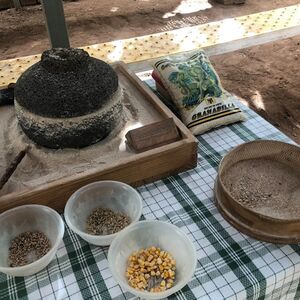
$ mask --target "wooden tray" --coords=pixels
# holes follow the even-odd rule
[[[297,197],[300,191],[300,185],[297,185],[291,192],[293,196],[288,195],[284,195],[281,206],[275,201],[266,202],[265,198],[256,199],[258,202],[257,207],[249,206],[249,203],[240,201],[232,194],[224,183],[226,175],[232,172],[231,166],[244,161],[251,161],[263,158],[271,162],[278,162],[284,164],[290,172],[295,172],[292,170],[300,170],[300,147],[277,141],[267,141],[261,140],[246,143],[239,146],[230,151],[221,161],[217,178],[215,184],[215,197],[216,205],[223,216],[229,223],[240,231],[256,239],[273,243],[291,244],[300,242],[300,215],[296,212],[300,212],[300,201]],[[249,168],[244,170],[239,166],[239,176],[242,178],[251,172]],[[258,181],[264,180],[259,170],[255,175]],[[229,180],[233,186],[239,183]],[[276,177],[275,172],[269,176]],[[274,185],[269,188],[275,190]],[[284,176],[279,179],[287,179]],[[286,202],[290,207],[285,206]]]
[[[149,110],[155,110],[157,114],[153,122],[172,117],[181,135],[181,139],[173,143],[130,156],[119,161],[118,164],[112,163],[107,166],[97,166],[87,171],[50,182],[29,190],[7,194],[0,197],[0,212],[24,204],[43,204],[62,212],[66,202],[72,193],[84,185],[99,180],[115,180],[125,182],[135,187],[167,176],[176,174],[182,171],[193,168],[197,165],[197,140],[181,122],[154,94],[135,74],[128,69],[124,63],[117,63],[114,67],[118,74],[120,83],[125,86],[129,95],[135,95],[141,102],[145,102],[151,109]]]

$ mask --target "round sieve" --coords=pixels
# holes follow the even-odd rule
[[[239,230],[248,235],[260,240],[276,243],[300,243],[300,147],[278,141],[258,140],[240,145],[229,152],[221,161],[218,174],[215,185],[215,195],[216,205],[226,220]]]

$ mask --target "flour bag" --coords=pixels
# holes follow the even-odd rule
[[[176,107],[184,124],[190,129],[193,134],[197,135],[216,127],[236,122],[245,120],[245,115],[236,104],[236,97],[224,90],[221,84],[218,76],[208,58],[203,51],[201,51],[188,58],[183,60],[175,61],[168,59],[163,59],[156,62],[154,66],[153,77],[156,82],[157,89],[168,101],[172,101]]]

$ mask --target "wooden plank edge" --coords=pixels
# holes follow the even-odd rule
[[[66,185],[70,182],[74,182],[79,180],[83,177],[93,177],[98,175],[96,174],[105,174],[116,171],[128,165],[133,165],[138,164],[141,159],[146,161],[151,160],[158,155],[163,152],[171,152],[175,150],[173,149],[179,148],[190,142],[186,140],[181,140],[164,146],[149,150],[146,152],[141,153],[137,153],[130,157],[124,157],[121,161],[117,162],[111,164],[105,168],[95,168],[89,169],[79,173],[62,178],[38,186],[32,190],[28,191],[24,191],[25,194],[29,193],[34,193],[35,190],[46,190],[51,189],[56,186],[61,185],[61,186]],[[0,196],[0,202],[7,197],[15,197],[24,192],[15,192],[6,195]]]
[[[177,174],[177,172],[193,168],[197,165],[197,144],[193,142],[189,142],[185,141],[180,148],[172,149],[166,149],[153,159],[150,157],[145,158],[142,162],[137,160],[134,164],[126,163],[117,170],[111,170],[103,173],[93,173],[82,178],[78,178],[68,181],[64,180],[60,183],[45,185],[32,191],[7,195],[0,198],[0,213],[8,209],[25,204],[39,204],[46,205],[55,209],[60,212],[62,212],[66,202],[73,192],[85,185],[98,180],[116,180],[125,182],[134,186],[138,186],[154,179],[162,178],[162,176],[168,176]],[[139,180],[141,170],[145,170],[150,174],[143,180]],[[161,170],[160,174],[155,174],[156,172],[155,166],[156,162]],[[170,166],[172,166],[172,170],[170,170]]]

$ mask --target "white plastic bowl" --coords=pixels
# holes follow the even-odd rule
[[[1,231],[0,240],[0,271],[8,275],[17,276],[26,276],[34,274],[38,272],[47,266],[55,256],[57,249],[63,238],[64,232],[64,224],[59,214],[49,207],[40,205],[24,205],[8,210],[0,215],[0,233]],[[32,263],[19,267],[10,267],[8,263],[9,247],[12,239],[26,231],[39,231],[45,234],[51,242],[51,248],[47,254]]]
[[[188,283],[194,274],[197,262],[196,253],[195,249],[192,243],[185,233],[176,226],[168,223],[154,220],[148,221],[141,221],[129,226],[115,238],[109,249],[108,256],[109,266],[113,276],[118,283],[125,289],[141,299],[159,299],[167,297],[181,289]],[[135,289],[129,285],[125,276],[128,261],[128,257],[135,251],[147,248],[152,246],[159,247],[164,250],[169,252],[176,260],[176,269],[175,282],[173,287],[162,292],[154,292],[140,291]]]
[[[64,213],[66,222],[72,231],[91,244],[104,246],[106,245],[110,245],[112,241],[122,230],[116,233],[108,235],[91,235],[86,232],[86,221],[88,217],[94,209],[99,207],[108,208],[114,211],[126,214],[130,217],[131,223],[138,221],[142,213],[142,200],[138,192],[130,186],[124,183],[115,181],[99,181],[87,185],[81,188],[72,195],[66,204]]]

